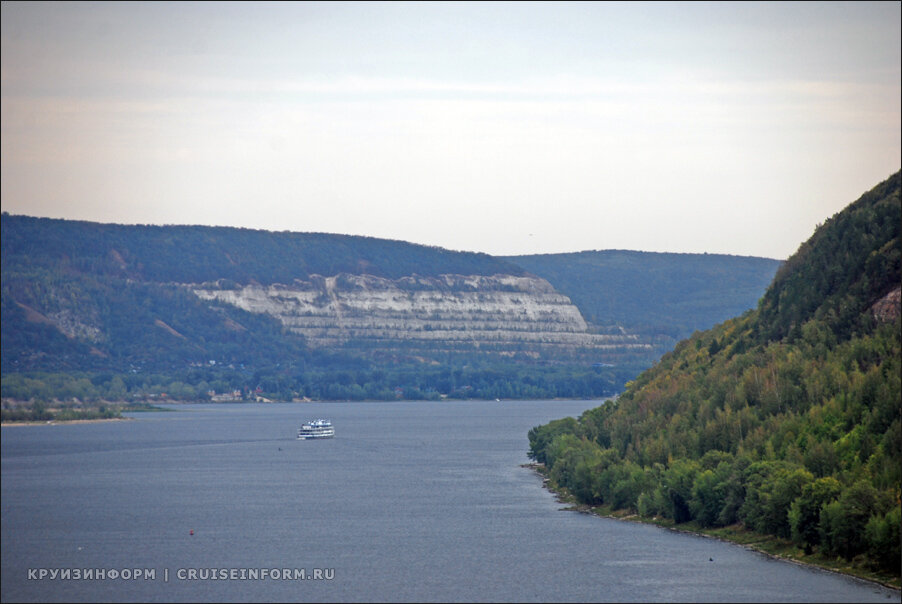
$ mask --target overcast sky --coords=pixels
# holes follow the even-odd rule
[[[547,253],[600,249],[721,253],[786,258],[823,222],[902,166],[900,3],[399,3],[25,3],[2,2],[2,209],[10,213],[131,224],[198,224],[366,235],[495,254]]]

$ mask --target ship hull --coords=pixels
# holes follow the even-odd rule
[[[331,438],[335,437],[333,432],[329,434],[311,434],[303,435],[299,434],[298,437],[299,440],[323,439]]]

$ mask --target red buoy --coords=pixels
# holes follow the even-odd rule
[[[189,532],[189,534],[193,536],[194,534],[194,532],[192,528]]]

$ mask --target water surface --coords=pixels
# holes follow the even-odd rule
[[[899,593],[846,577],[775,560],[734,545],[636,524],[563,511],[535,474],[525,468],[528,428],[599,405],[598,401],[336,403],[175,406],[175,413],[135,413],[133,421],[2,428],[2,601],[794,601],[899,601]],[[149,569],[154,579],[55,580],[34,578],[37,569]],[[209,578],[264,569],[294,569],[331,578],[295,580]],[[332,419],[338,435],[329,441],[296,441],[299,423],[321,417]],[[186,580],[190,570],[203,579]]]

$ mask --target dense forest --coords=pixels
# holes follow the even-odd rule
[[[839,557],[898,577],[900,569],[900,490],[902,481],[902,400],[899,302],[902,210],[899,172],[823,224],[782,267],[756,309],[685,340],[629,385],[618,399],[573,418],[563,418],[529,431],[530,455],[546,467],[554,484],[567,490],[581,502],[704,527],[739,526],[793,542],[799,550],[828,559]],[[879,313],[874,308],[888,294],[893,301]]]
[[[649,347],[541,357],[527,346],[500,354],[487,347],[440,351],[400,347],[389,355],[369,343],[352,341],[325,349],[314,348],[272,316],[247,312],[236,306],[198,298],[184,283],[213,283],[221,289],[251,284],[291,283],[314,275],[369,274],[392,279],[412,275],[526,275],[528,270],[510,259],[365,237],[194,226],[125,226],[2,214],[2,274],[0,363],[3,398],[48,403],[56,401],[138,401],[151,399],[200,400],[238,391],[242,400],[326,399],[603,397],[617,392],[675,343],[673,326],[696,325],[691,297],[710,311],[713,299],[728,301],[712,312],[718,318],[737,304],[742,310],[753,307],[765,289],[756,272],[776,269],[778,262],[760,259],[674,255],[661,265],[663,255],[636,253],[628,267],[634,276],[615,290],[634,318],[647,313],[659,327],[638,336]],[[575,286],[579,281],[554,276],[575,271],[565,259],[553,270],[542,269],[542,277]],[[624,332],[615,313],[594,330],[617,335]],[[558,288],[563,295],[583,296],[582,315],[591,312],[592,297]],[[663,281],[667,286],[655,285],[656,301],[636,293]],[[600,297],[616,286],[594,280]],[[662,273],[678,274],[678,280],[662,280]],[[673,297],[684,301],[675,305],[666,302]]]
[[[714,254],[675,254],[612,250],[554,254],[507,257],[506,259],[547,280],[559,291],[565,292],[580,309],[587,321],[599,327],[617,325],[631,331],[660,339],[664,347],[661,352],[672,349],[676,342],[687,337],[697,330],[705,329],[753,308],[773,278],[781,262],[772,259]]]
[[[122,225],[28,217],[4,213],[0,228],[3,272],[26,265],[35,269],[127,278],[133,281],[199,283],[224,279],[240,283],[290,283],[295,279],[308,279],[312,274],[327,275],[364,273],[387,278],[398,278],[409,275],[437,276],[442,274],[485,275],[503,274],[520,275],[525,271],[515,264],[481,253],[451,251],[441,248],[369,237],[315,233],[277,232],[226,227]]]

